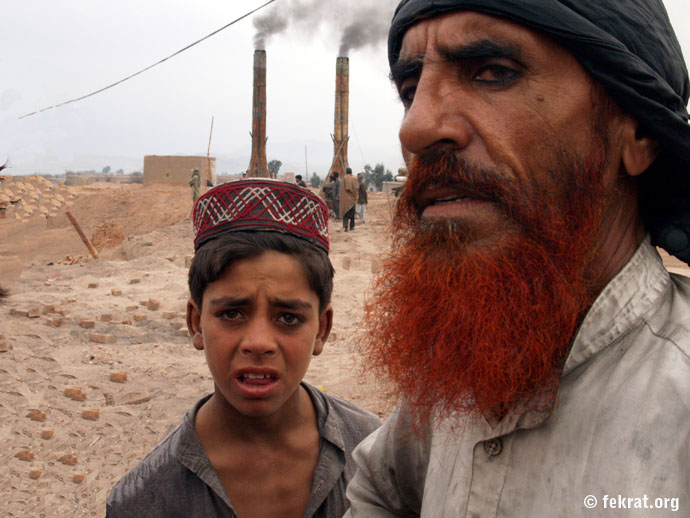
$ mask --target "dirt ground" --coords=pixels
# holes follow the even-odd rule
[[[35,216],[28,221],[0,220],[0,280],[11,292],[0,312],[0,366],[0,457],[5,468],[0,471],[0,498],[4,517],[104,516],[105,500],[113,484],[144,457],[180,420],[199,398],[213,390],[202,352],[195,351],[186,332],[184,313],[188,296],[186,273],[193,254],[190,189],[182,187],[103,184],[80,189],[70,210],[88,236],[105,247],[94,261],[64,213],[51,217]],[[354,337],[361,325],[363,300],[385,244],[390,202],[385,194],[372,194],[366,222],[348,234],[340,231],[340,222],[331,221],[331,257],[336,273],[333,301],[335,312],[334,328],[323,354],[313,359],[305,380],[332,394],[342,396],[384,417],[392,405],[373,381],[360,374]]]

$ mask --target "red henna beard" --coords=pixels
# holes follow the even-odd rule
[[[465,164],[451,152],[433,153],[411,161],[408,180],[397,206],[394,224],[394,245],[376,281],[373,300],[367,305],[368,333],[363,343],[365,359],[371,368],[390,377],[409,407],[414,421],[421,425],[433,415],[448,416],[454,413],[502,416],[518,404],[551,409],[559,386],[560,371],[579,323],[594,299],[586,273],[606,202],[599,178],[607,157],[604,139],[581,165],[572,158],[561,164],[550,189],[532,184],[529,189],[492,171],[482,171]],[[466,184],[493,200],[520,229],[503,235],[500,243],[488,250],[468,251],[466,244],[472,240],[472,228],[451,220],[422,220],[414,195],[430,184],[447,186],[456,183]]]

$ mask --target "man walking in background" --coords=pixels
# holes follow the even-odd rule
[[[340,204],[340,208],[342,215],[344,232],[355,229],[355,207],[358,195],[358,191],[359,185],[357,179],[355,179],[352,173],[352,169],[348,167],[342,181]]]
[[[364,224],[365,222],[365,218],[366,206],[368,202],[368,198],[367,187],[364,178],[364,173],[358,173],[358,195],[357,202],[355,208],[356,212],[358,215],[361,223]]]

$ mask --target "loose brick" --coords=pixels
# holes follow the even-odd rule
[[[56,309],[55,305],[51,305],[53,304],[49,305],[44,305],[43,308],[43,314],[49,314],[56,313]]]
[[[30,308],[27,313],[27,317],[30,318],[39,318],[41,315],[41,310],[40,306],[36,306],[31,308]]]
[[[63,318],[60,317],[50,318],[49,322],[52,327],[61,327],[63,323]]]
[[[109,393],[103,393],[104,399],[105,397],[105,402],[106,406],[113,406],[115,403],[113,395]]]
[[[111,344],[116,342],[116,338],[114,335],[99,333],[92,333],[90,336],[90,341],[97,343],[106,344]]]
[[[86,476],[84,473],[75,473],[72,478],[72,481],[76,484],[80,484],[85,480]]]
[[[15,454],[14,457],[20,459],[18,460],[27,461],[33,461],[35,457],[33,453],[28,450],[21,450]]]
[[[152,311],[157,311],[160,307],[160,303],[157,299],[151,298],[149,298],[147,302],[147,308]]]
[[[122,290],[116,289],[112,288],[114,289],[111,289],[111,294],[114,296],[121,296],[122,294]]]
[[[111,314],[101,314],[100,317],[100,321],[105,322],[111,322],[113,319],[113,315]]]
[[[46,417],[46,414],[38,409],[30,409],[26,416],[30,419],[34,421],[41,422],[45,421]]]
[[[4,336],[0,335],[0,353],[9,352],[11,349]]]
[[[88,286],[88,288],[93,289],[98,288],[98,283],[89,283]]]
[[[141,279],[137,278],[132,278],[134,279],[130,279],[129,283],[132,284],[139,284],[141,281]]]
[[[109,378],[111,382],[121,383],[125,383],[127,380],[127,372],[125,371],[115,371],[110,373]]]
[[[171,320],[177,317],[177,312],[167,311],[166,311],[162,313],[162,317],[165,319],[167,319]]]
[[[27,317],[28,315],[28,311],[24,310],[11,309],[10,311],[10,315],[18,317]]]
[[[36,480],[40,478],[43,472],[42,469],[41,469],[35,468],[37,469],[32,469],[30,470],[28,475],[30,479]]]
[[[132,306],[127,306],[125,309],[126,312],[130,312],[135,311],[138,309],[138,306],[134,306],[134,305]]]
[[[63,395],[75,401],[86,401],[86,395],[83,391],[81,387],[66,387],[64,390]]]
[[[63,464],[71,466],[73,466],[77,464],[78,460],[74,455],[69,454],[65,454],[65,455],[60,456],[57,460]]]
[[[95,327],[95,321],[87,319],[80,319],[80,326],[83,328],[87,329],[91,329]]]
[[[132,323],[131,319],[125,319],[120,322],[121,325],[132,325]]]
[[[52,429],[43,429],[41,433],[41,438],[45,440],[48,440],[52,438],[54,434],[54,430]]]
[[[133,318],[134,321],[139,322],[147,320],[147,316],[142,314],[133,314],[132,318]]]
[[[84,409],[81,414],[82,418],[86,420],[95,421],[99,419],[99,409]]]

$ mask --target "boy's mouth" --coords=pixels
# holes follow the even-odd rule
[[[245,383],[251,385],[264,385],[273,382],[278,378],[274,374],[270,373],[253,373],[247,372],[240,374],[239,379],[242,383]]]

